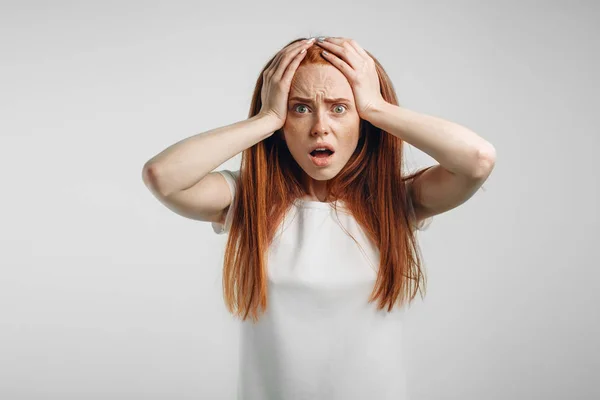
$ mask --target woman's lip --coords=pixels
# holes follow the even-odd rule
[[[317,150],[315,149],[323,148],[328,150],[332,152],[336,151],[333,148],[327,144],[323,145],[316,145],[308,152],[311,153],[313,151]]]
[[[317,149],[314,149],[308,152],[310,154]],[[332,154],[336,151],[329,149],[326,150],[332,151],[331,152]]]
[[[334,154],[333,153],[326,157],[318,157],[312,156],[309,152],[309,157],[313,164],[319,167],[325,167],[330,165]]]

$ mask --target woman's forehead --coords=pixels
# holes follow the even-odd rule
[[[316,66],[304,66],[297,70],[291,85],[290,92],[290,97],[294,96],[305,97],[312,97],[317,94],[321,93],[327,97],[345,97],[352,96],[352,92],[351,87],[345,76],[336,67],[330,66],[314,65]]]

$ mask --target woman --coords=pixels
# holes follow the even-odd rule
[[[335,37],[292,41],[268,62],[257,82],[248,119],[185,139],[149,160],[144,169],[144,182],[165,205],[185,217],[211,222],[216,233],[229,233],[224,262],[224,297],[229,310],[242,318],[239,399],[405,399],[407,395],[402,347],[402,321],[404,309],[424,283],[415,231],[428,225],[432,217],[466,202],[482,185],[492,171],[496,154],[492,145],[464,126],[399,107],[391,82],[380,63],[354,40]],[[407,176],[402,174],[404,141],[431,155],[439,164]],[[241,151],[243,156],[240,171],[210,171]]]

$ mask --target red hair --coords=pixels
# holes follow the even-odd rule
[[[378,274],[369,302],[379,301],[377,308],[391,310],[395,304],[401,305],[412,300],[427,280],[421,270],[421,259],[414,228],[411,201],[406,183],[429,168],[402,177],[404,141],[361,119],[359,140],[356,150],[339,174],[328,181],[329,201],[341,200],[380,252],[380,262]],[[224,300],[229,311],[244,320],[250,315],[255,322],[267,307],[267,275],[266,254],[280,223],[293,202],[306,194],[301,183],[303,172],[290,153],[281,137],[283,133],[281,128],[272,135],[243,151],[236,196],[231,205],[232,219],[224,256],[223,281]],[[367,52],[375,60],[383,100],[398,106],[392,83],[378,60]],[[252,98],[249,117],[255,116],[261,109],[262,72],[273,62],[274,56],[265,66],[259,75]],[[300,65],[321,64],[332,65],[320,55],[320,47],[312,45]],[[288,44],[306,39],[296,39]]]

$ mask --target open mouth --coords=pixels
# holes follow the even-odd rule
[[[310,153],[311,155],[312,156],[318,158],[326,158],[332,155],[334,153],[330,150],[315,150]]]
[[[311,161],[318,167],[324,167],[328,166],[332,163],[334,152],[330,150],[315,150],[309,153]]]

